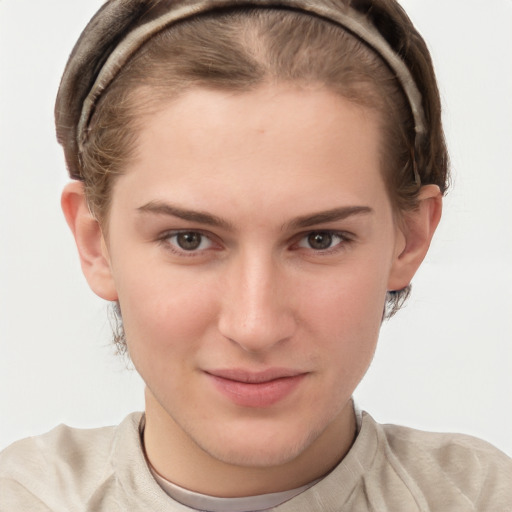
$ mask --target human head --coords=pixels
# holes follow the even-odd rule
[[[108,1],[83,33],[70,58],[56,105],[57,133],[65,151],[70,176],[83,180],[91,211],[105,228],[112,188],[136,147],[138,121],[165,102],[190,88],[199,86],[237,92],[249,91],[266,82],[290,82],[302,85],[322,84],[354,102],[379,112],[384,136],[382,151],[382,168],[392,202],[398,215],[415,207],[420,185],[437,184],[443,193],[447,186],[448,161],[441,124],[440,101],[430,57],[424,42],[400,6],[393,0],[360,1],[330,0],[315,3],[316,9],[329,8],[359,19],[386,40],[393,52],[402,60],[421,96],[420,116],[424,118],[424,129],[418,134],[418,121],[414,119],[411,104],[404,93],[404,80],[399,81],[381,55],[347,30],[315,14],[307,14],[308,2],[266,1],[242,2],[218,1],[200,5],[199,14],[188,14],[184,19],[165,27],[135,51],[96,100],[86,124],[86,141],[79,140],[78,128],[86,99],[101,68],[111,53],[139,27],[160,17],[167,12],[185,9],[195,1]],[[388,314],[394,314],[408,294],[409,288],[389,292]]]
[[[63,196],[64,211],[77,240],[84,273],[93,291],[106,300],[120,302],[130,359],[146,384],[146,416],[145,445],[150,462],[173,482],[209,494],[273,492],[303,484],[324,474],[335,464],[353,438],[354,418],[350,397],[369,365],[376,346],[387,290],[406,287],[425,254],[440,213],[440,192],[435,184],[421,187],[418,208],[404,216],[403,226],[397,223],[381,171],[379,115],[320,86],[308,89],[272,84],[241,94],[195,87],[144,120],[137,142],[137,152],[113,189],[106,236],[88,210],[81,182],[66,184]],[[212,480],[193,468],[220,465],[231,475]],[[187,478],[175,468],[164,468],[176,455],[176,448],[188,462]],[[251,478],[251,467],[268,468],[263,480]],[[335,452],[326,448],[341,431],[344,441]]]
[[[161,447],[179,448],[193,467],[209,464],[260,469],[274,467],[259,488],[269,491],[310,481],[329,470],[350,444],[355,429],[351,395],[370,364],[375,349],[387,292],[406,288],[423,258],[440,216],[441,204],[439,185],[422,185],[417,168],[426,131],[426,116],[416,94],[404,94],[412,79],[403,62],[390,64],[345,31],[309,14],[281,8],[240,10],[230,8],[214,15],[202,13],[154,36],[124,63],[123,44],[116,46],[77,113],[73,130],[81,169],[106,178],[100,196],[108,202],[97,203],[87,180],[67,184],[63,196],[64,211],[76,238],[85,275],[92,289],[103,299],[120,302],[130,357],[146,385],[145,447],[150,461],[166,464]],[[255,493],[250,470],[234,489],[221,491],[212,482],[200,487],[173,473],[169,479],[206,493]],[[394,193],[392,169],[403,169],[408,201]],[[325,458],[327,446],[341,428],[345,445]],[[333,50],[322,60],[316,53],[336,39],[343,60]],[[294,467],[294,478],[275,484],[272,475],[284,477],[283,463]],[[398,84],[387,65],[401,75]],[[110,68],[121,63],[112,80]],[[247,50],[234,51],[238,40]],[[135,30],[133,37],[139,44],[141,34]]]

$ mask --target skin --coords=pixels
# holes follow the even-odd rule
[[[398,227],[380,170],[380,136],[378,116],[321,87],[303,89],[276,84],[239,94],[194,88],[144,120],[135,157],[114,186],[106,236],[88,210],[80,182],[68,184],[63,195],[63,209],[76,238],[85,275],[95,293],[108,300],[120,302],[130,356],[146,384],[146,427],[143,440],[149,461],[164,478],[196,492],[225,497],[255,495],[295,488],[327,473],[345,456],[355,437],[355,420],[350,397],[371,362],[377,341],[387,291],[406,287],[425,255],[441,214],[441,196],[436,186],[422,187],[418,210],[404,215]],[[236,369],[258,376],[263,371],[299,374],[291,390],[273,404],[242,406],[220,390],[216,373]],[[178,230],[194,233],[199,244],[193,251],[181,248]],[[325,249],[310,243],[327,241]]]

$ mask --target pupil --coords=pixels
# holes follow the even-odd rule
[[[199,233],[189,232],[179,233],[177,236],[177,240],[178,244],[182,249],[187,250],[195,250],[200,246],[201,242],[201,236]]]
[[[328,233],[322,232],[312,233],[308,238],[309,245],[314,249],[321,250],[326,249],[330,247],[332,243],[332,235]]]

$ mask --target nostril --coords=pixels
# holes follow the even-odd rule
[[[238,319],[236,315],[230,316],[225,316],[219,323],[219,329],[222,335],[228,340],[248,352],[255,352],[266,351],[292,337],[295,329],[294,322],[292,316],[284,312],[273,312],[270,315],[268,311],[266,316],[261,315],[250,318],[246,316]]]

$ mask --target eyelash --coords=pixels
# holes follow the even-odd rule
[[[352,242],[354,238],[347,234],[349,233],[329,230],[315,230],[300,235],[299,241],[300,242],[294,245],[301,247],[299,244],[303,241],[313,236],[329,236],[334,244],[337,238],[337,243],[325,249],[314,250],[311,246],[303,248],[312,250],[315,254],[320,256],[332,254],[347,248],[345,247]]]
[[[204,254],[207,250],[214,250],[215,242],[212,235],[198,230],[175,230],[163,234],[158,240],[163,246],[179,256],[186,257],[197,257]],[[345,232],[326,230],[315,230],[299,234],[295,238],[296,242],[292,244],[292,250],[298,250],[303,249],[310,250],[316,255],[322,256],[336,253],[345,249],[347,245],[353,242],[353,236]],[[201,249],[200,246],[196,249],[189,250],[179,247],[177,240],[174,244],[171,240],[183,234],[197,235],[201,236],[200,243],[201,246],[206,239],[209,243],[209,247]],[[335,245],[322,249],[315,250],[310,245],[309,247],[301,246],[300,243],[315,235],[320,235],[332,237],[332,242],[337,241]]]
[[[199,235],[201,238],[200,245],[206,240],[209,241],[210,245],[214,245],[215,243],[212,239],[212,235],[203,232],[199,230],[175,230],[177,231],[166,232],[159,238],[159,242],[172,252],[180,256],[189,257],[196,257],[210,249],[210,247],[201,249],[187,250],[183,248],[179,247],[178,243],[173,243],[172,240],[180,235]]]

